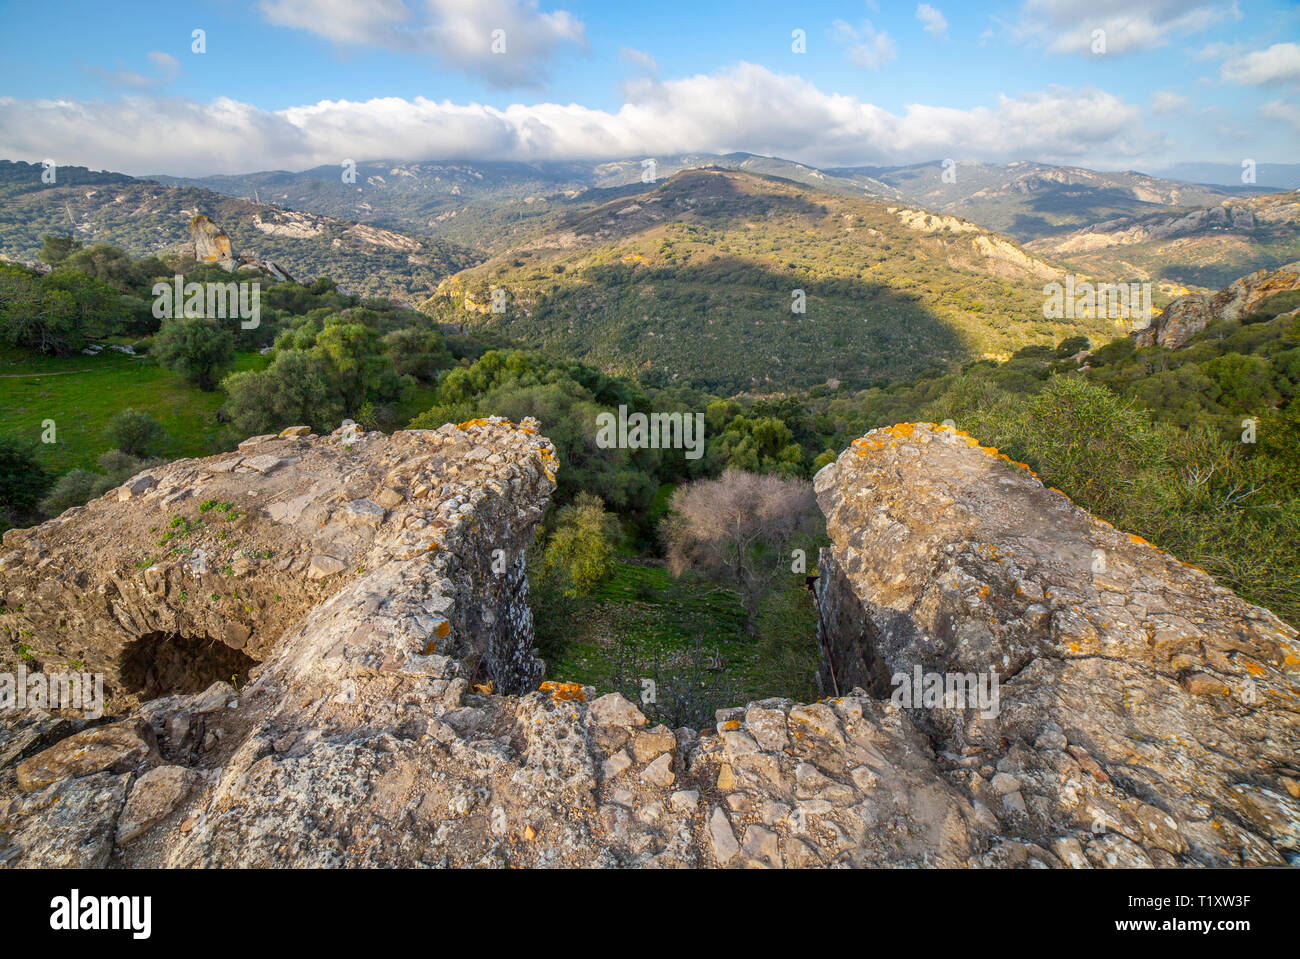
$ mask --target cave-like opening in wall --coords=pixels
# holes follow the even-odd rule
[[[250,656],[215,639],[159,632],[143,635],[127,644],[122,651],[120,673],[124,693],[139,694],[143,700],[176,694],[189,694],[203,691],[216,681],[225,681],[239,687],[247,682],[250,670],[258,663]]]

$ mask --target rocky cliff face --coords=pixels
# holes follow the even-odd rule
[[[1174,348],[1183,346],[1215,320],[1234,320],[1250,314],[1262,301],[1275,294],[1300,288],[1300,260],[1274,270],[1261,270],[1239,279],[1214,295],[1190,294],[1174,300],[1149,326],[1132,334],[1138,347],[1158,345]]]
[[[722,710],[710,730],[656,728],[619,695],[538,679],[522,554],[554,485],[555,451],[531,424],[490,420],[400,434],[254,437],[237,454],[169,464],[37,529],[7,534],[0,572],[5,669],[39,652],[48,668],[73,657],[110,676],[113,719],[97,725],[36,710],[0,718],[0,863],[11,865],[175,866],[578,865],[587,866],[1094,865],[1282,862],[1297,855],[1295,632],[1198,573],[1096,521],[1015,467],[927,426],[870,433],[817,477],[832,536],[819,583],[827,700],[806,705],[778,698]],[[914,668],[999,673],[1001,710],[910,709],[890,701],[890,676]],[[253,663],[238,688],[222,679],[235,653]]]
[[[1017,245],[993,234],[968,221],[955,217],[915,210],[890,207],[889,212],[894,213],[905,226],[912,230],[945,238],[971,236],[968,247],[958,241],[948,244],[948,251],[954,264],[978,272],[1009,279],[1059,279],[1061,271],[1047,263],[1029,255]]]
[[[1030,247],[1036,251],[1065,255],[1118,246],[1125,246],[1218,233],[1250,234],[1257,230],[1292,230],[1300,220],[1300,190],[1245,199],[1224,201],[1218,205],[1195,210],[1122,217],[1094,224],[1083,230],[1034,241]],[[1153,202],[1167,202],[1161,198]]]

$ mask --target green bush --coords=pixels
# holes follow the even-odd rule
[[[202,318],[182,317],[163,321],[160,331],[154,338],[153,355],[159,364],[180,373],[201,389],[207,391],[215,390],[220,379],[220,372],[233,360],[235,340],[231,330],[217,321]]]
[[[166,435],[160,424],[145,412],[129,408],[123,410],[111,418],[106,427],[106,433],[118,450],[131,457],[142,457],[152,455],[158,452],[166,441]]]
[[[564,592],[571,597],[586,596],[611,572],[614,555],[614,539],[616,531],[616,519],[604,509],[604,503],[597,497],[585,492],[579,494],[573,503],[559,510],[543,556],[543,567],[546,572],[559,575],[567,585]]]

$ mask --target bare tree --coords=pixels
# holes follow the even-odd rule
[[[665,543],[669,569],[675,575],[692,568],[716,581],[736,588],[747,612],[747,630],[752,637],[757,631],[759,599],[788,568],[789,549],[814,531],[819,517],[811,484],[802,480],[730,470],[717,479],[701,480],[678,488],[671,499],[671,511],[660,526]]]

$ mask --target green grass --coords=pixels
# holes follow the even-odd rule
[[[652,664],[673,654],[690,654],[699,638],[708,657],[721,656],[726,683],[735,690],[736,704],[776,695],[809,698],[818,658],[815,636],[815,614],[808,602],[805,644],[798,641],[799,655],[775,659],[765,638],[749,639],[744,632],[744,612],[736,594],[689,576],[675,581],[665,569],[616,562],[613,575],[595,590],[590,607],[572,619],[570,639],[562,653],[547,664],[547,679],[593,685],[602,694],[618,687],[621,656],[637,676],[653,676]]]
[[[233,431],[216,421],[216,413],[226,398],[222,391],[204,393],[174,372],[158,367],[146,358],[132,358],[108,351],[98,356],[42,357],[16,351],[0,351],[0,409],[4,409],[0,432],[36,442],[42,463],[57,475],[75,468],[94,469],[97,456],[113,447],[105,431],[108,421],[121,410],[133,407],[149,413],[164,427],[168,441],[159,454],[168,459],[206,455],[234,443]],[[233,371],[264,369],[268,359],[257,353],[238,354]],[[54,420],[57,443],[41,444],[44,420]]]

